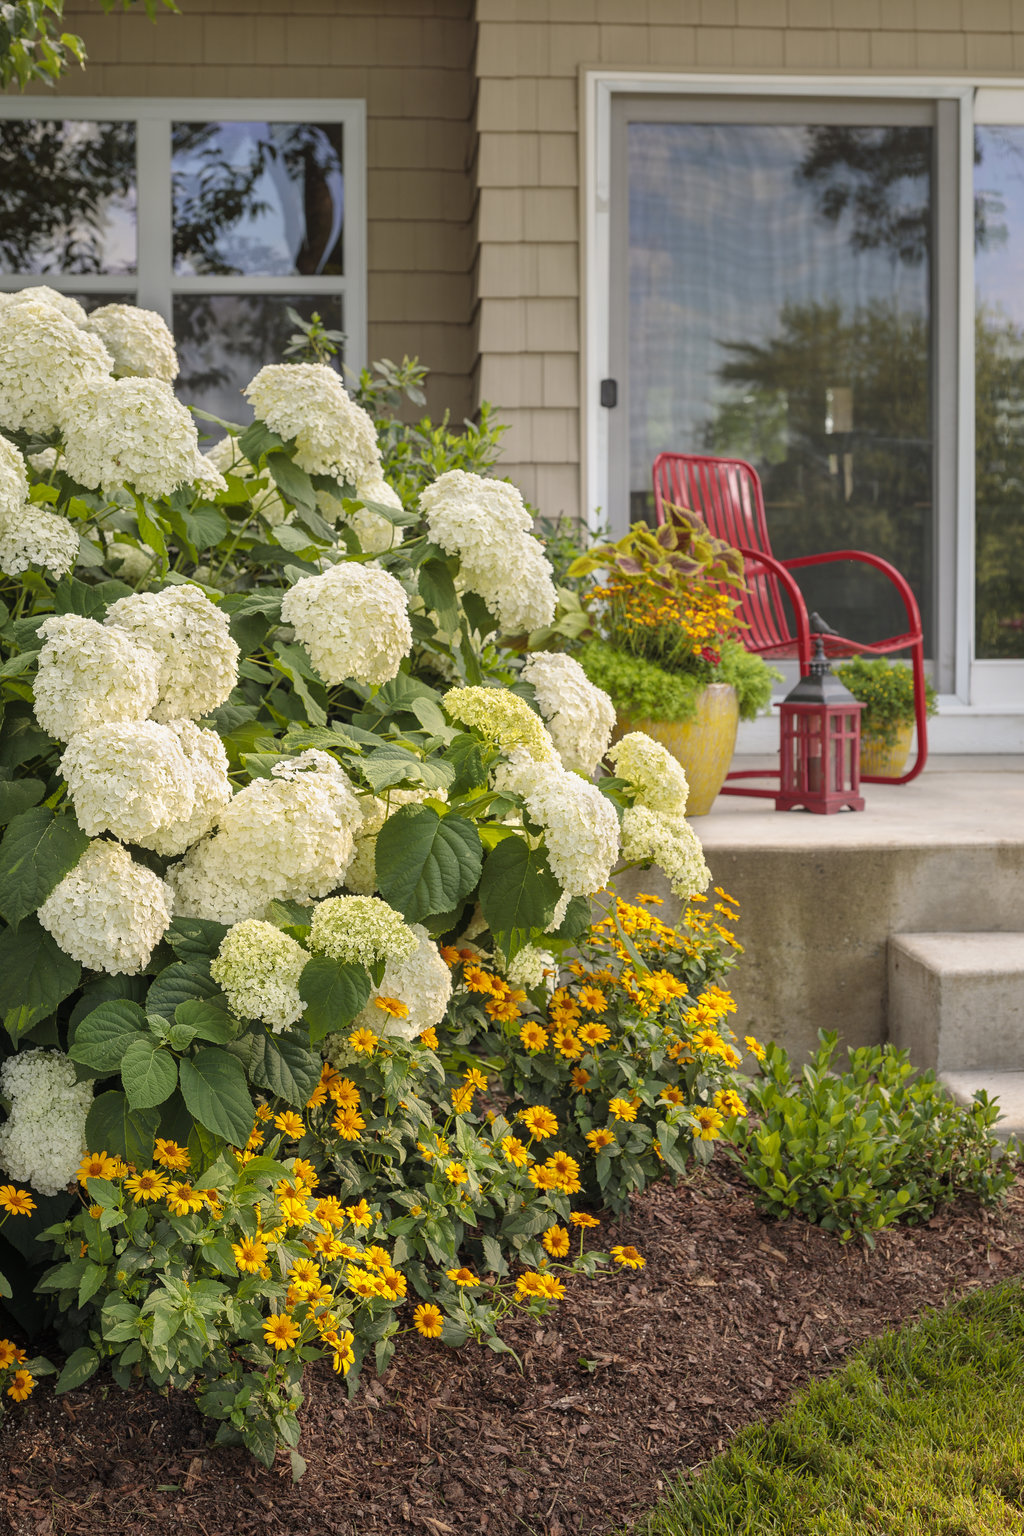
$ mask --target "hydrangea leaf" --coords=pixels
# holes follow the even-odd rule
[[[456,815],[441,816],[429,806],[411,805],[400,808],[378,833],[375,858],[378,887],[383,897],[410,922],[419,922],[431,914],[449,912],[474,889],[480,877],[483,849],[474,823]]]
[[[480,902],[483,913],[492,933],[510,960],[528,943],[532,934],[547,928],[562,893],[561,888],[551,872],[542,849],[532,849],[519,837],[505,838],[487,857],[480,884]]]
[[[129,1045],[140,1036],[145,1027],[145,1015],[139,1006],[129,1001],[110,1001],[100,1005],[84,1018],[77,1027],[69,1053],[72,1060],[93,1068],[102,1073],[112,1073],[120,1070],[122,1060]]]
[[[150,1167],[159,1121],[159,1115],[152,1109],[131,1109],[123,1092],[112,1090],[96,1096],[90,1108],[86,1124],[86,1135],[89,1146],[106,1149],[112,1156],[119,1156],[141,1168]]]
[[[200,1049],[192,1059],[182,1059],[180,1066],[181,1091],[187,1108],[192,1116],[209,1131],[236,1146],[244,1146],[253,1125],[254,1111],[243,1068],[235,1058],[223,1050],[211,1046]]]
[[[37,804],[43,797],[45,786],[41,781],[32,779],[24,779],[15,781],[0,781],[0,825],[5,825],[17,816]]]
[[[14,927],[43,903],[63,877],[76,865],[89,844],[89,838],[82,832],[73,816],[55,814],[47,807],[37,806],[12,818],[0,848],[0,915]]]
[[[376,794],[380,794],[384,789],[404,783],[421,784],[430,789],[448,790],[454,779],[454,769],[441,758],[421,759],[412,752],[394,743],[385,743],[358,760],[358,768]]]
[[[174,1057],[162,1048],[147,1034],[128,1044],[121,1061],[121,1077],[131,1109],[156,1107],[166,1101],[177,1086],[178,1072]]]
[[[253,1037],[253,1048],[249,1060],[249,1076],[253,1083],[295,1107],[304,1107],[318,1082],[323,1064],[322,1056],[301,1040],[293,1037],[266,1035]],[[336,1028],[343,1021],[336,1018],[333,1024]],[[354,967],[337,967],[337,969],[363,969]]]
[[[197,1000],[189,1000],[178,1004],[174,1015],[176,1026],[190,1028],[195,1036],[212,1043],[222,1044],[234,1038],[240,1027],[230,1013],[210,1002]]]
[[[178,960],[184,961],[212,959],[216,954],[220,945],[228,930],[227,925],[206,919],[179,917],[175,917],[163,937],[173,950]]]
[[[324,956],[314,956],[307,962],[299,979],[299,993],[306,1005],[305,1016],[309,1029],[311,1042],[316,1042],[350,1022],[368,1002],[370,993],[370,977],[362,965],[350,962],[340,962]]]
[[[81,977],[81,966],[62,951],[51,936],[33,917],[25,920],[17,930],[10,928],[0,933],[0,1015],[9,1034],[15,1039],[54,1011],[76,988]]]
[[[215,999],[221,997],[220,988],[211,978],[208,966],[191,961],[173,963],[158,974],[151,987],[147,999],[147,1010],[173,1021],[178,1004],[186,1001]]]

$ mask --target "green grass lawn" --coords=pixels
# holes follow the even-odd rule
[[[679,1483],[634,1530],[650,1536],[923,1536],[1024,1536],[1024,1294],[1019,1283],[1009,1283],[967,1299],[861,1348],[837,1374],[804,1390],[774,1423],[748,1426],[693,1483]]]

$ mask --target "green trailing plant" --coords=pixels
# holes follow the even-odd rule
[[[893,747],[900,729],[915,723],[915,709],[913,673],[910,665],[890,662],[885,658],[856,657],[841,664],[835,669],[838,677],[854,696],[864,704],[860,722],[861,736],[874,738],[885,746]],[[930,682],[926,682],[926,708],[929,716],[934,715],[937,707],[937,694]]]
[[[796,1214],[835,1233],[843,1243],[858,1235],[871,1247],[874,1233],[901,1220],[913,1224],[927,1220],[939,1206],[963,1194],[973,1194],[984,1206],[996,1204],[1013,1182],[1020,1149],[1013,1140],[1003,1146],[993,1132],[999,1106],[980,1090],[968,1107],[957,1104],[931,1071],[916,1074],[906,1054],[888,1045],[851,1050],[849,1070],[838,1074],[832,1066],[839,1035],[821,1031],[819,1049],[798,1073],[781,1047],[769,1044],[759,1078],[750,1085],[750,1098],[758,1118],[736,1124],[732,1153],[754,1193],[759,1209],[781,1219]]]

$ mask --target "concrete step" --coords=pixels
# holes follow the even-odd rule
[[[913,1066],[955,1073],[979,1069],[989,1072],[1010,1073],[1024,1069],[1024,932],[932,932],[928,933],[895,933],[888,942],[888,1036],[899,1048],[908,1050]]]
[[[940,1073],[940,1080],[959,1104],[970,1104],[976,1091],[983,1090],[993,1099],[999,1099],[1001,1114],[995,1126],[995,1134],[1005,1140],[1011,1135],[1018,1137],[1024,1136],[1024,1070],[1012,1071],[987,1071],[977,1069],[970,1071]]]

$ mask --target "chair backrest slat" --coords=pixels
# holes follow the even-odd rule
[[[662,453],[656,459],[653,467],[655,510],[658,523],[667,521],[666,504],[671,503],[699,513],[713,534],[733,545],[772,554],[761,486],[756,471],[746,461],[697,455]],[[745,647],[755,652],[784,644],[791,632],[779,583],[774,575],[747,562],[747,589],[739,596],[738,613],[748,628],[739,633]]]

